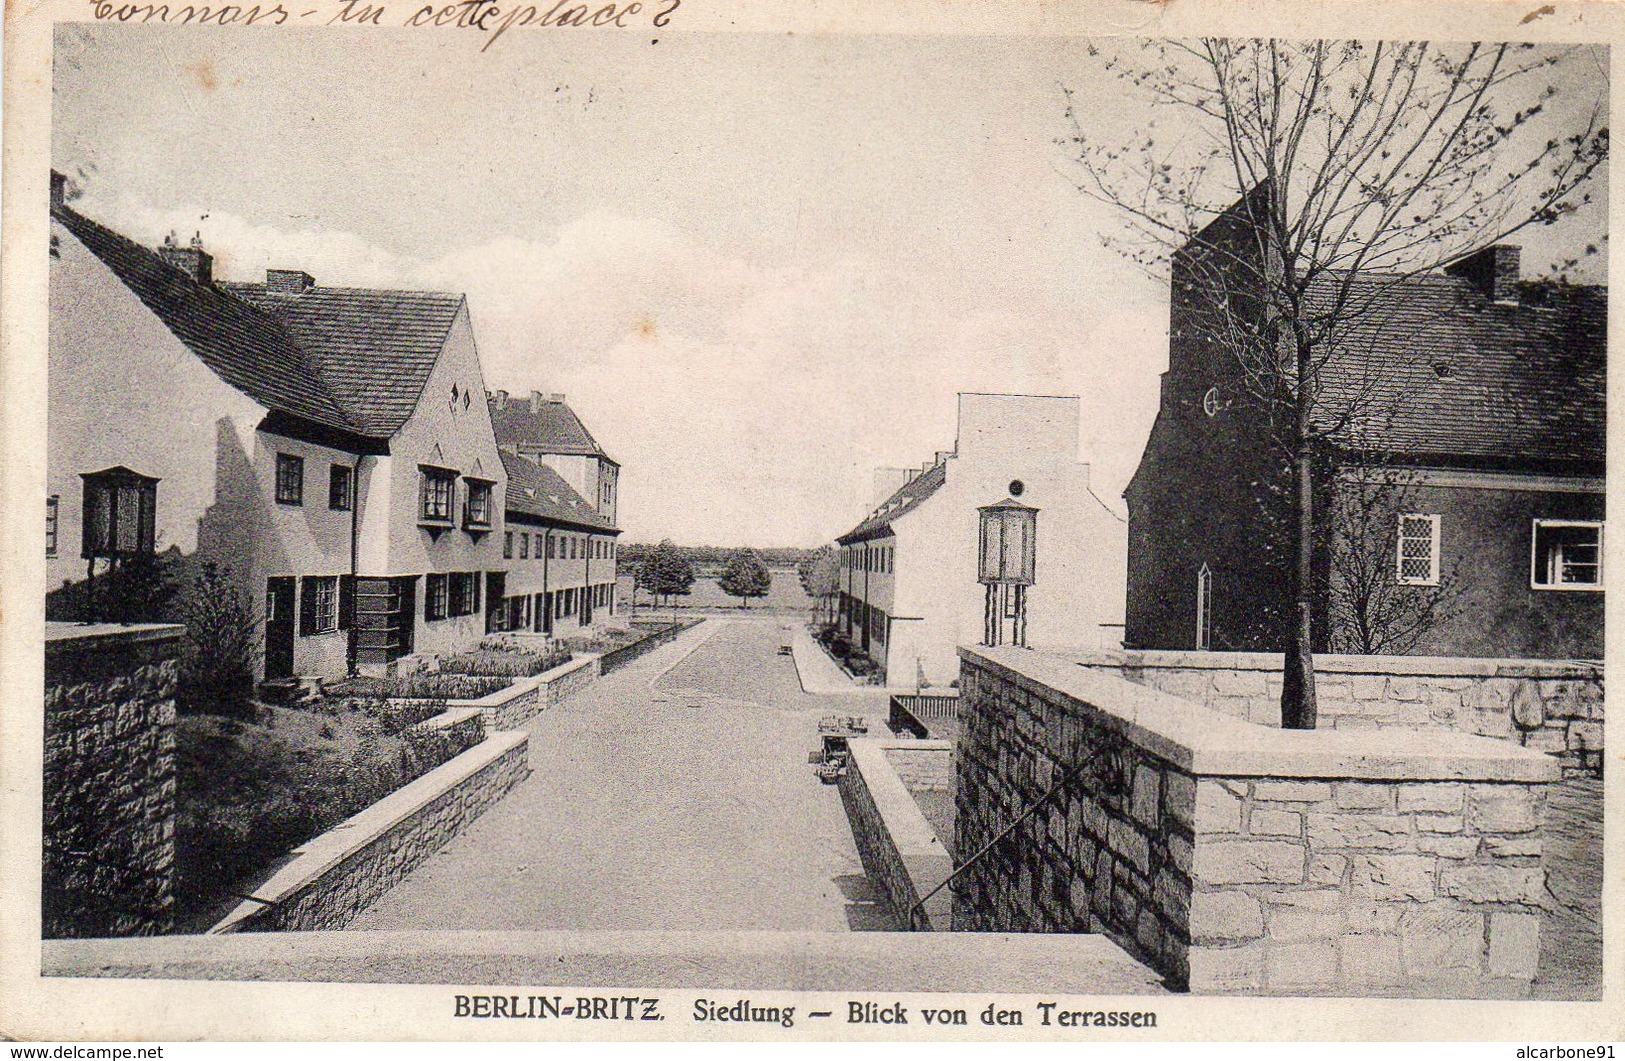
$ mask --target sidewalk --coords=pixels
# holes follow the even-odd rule
[[[854,682],[811,636],[804,624],[793,624],[791,645],[798,677],[802,688],[805,692],[816,695],[847,696],[885,701],[890,697],[885,687],[860,685]]]

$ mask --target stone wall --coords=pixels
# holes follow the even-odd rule
[[[184,628],[177,626],[87,626],[48,623],[45,642],[42,932],[46,938],[142,935],[168,931],[172,925],[176,785],[174,759],[175,690],[178,646]]]
[[[540,675],[516,679],[510,685],[478,699],[449,699],[444,701],[447,709],[476,708],[484,713],[487,732],[492,732],[516,729],[542,711],[556,706],[599,678],[599,657],[595,654],[583,654]],[[396,698],[396,702],[406,703],[412,701]]]
[[[1540,861],[1544,785],[1561,773],[1556,760],[1506,743],[1453,733],[1286,731],[1250,724],[1064,659],[1016,649],[962,649],[956,851],[976,851],[1031,808],[1038,808],[983,860],[961,869],[953,925],[973,931],[1101,932],[1182,987],[1211,993],[1399,995],[1473,997],[1527,995],[1535,970],[1544,879]]]
[[[209,932],[266,931],[306,931],[339,929],[425,860],[528,775],[528,738],[523,732],[500,732],[295,850],[295,856]]]
[[[914,907],[952,873],[952,860],[894,768],[889,758],[900,752],[907,756],[935,755],[945,762],[951,761],[951,748],[944,742],[900,742],[876,739],[855,739],[849,742],[850,752],[846,773],[840,780],[841,795],[867,877],[880,888],[900,926],[908,929],[943,930],[949,928],[952,908],[948,889],[940,890],[914,915]]]
[[[1568,774],[1600,770],[1605,745],[1602,666],[1587,662],[1446,657],[1316,655],[1319,727],[1345,729],[1393,728],[1441,729],[1492,737],[1558,756]],[[1236,717],[1264,725],[1278,726],[1282,663],[1280,654],[1159,651],[1098,652],[1085,650],[1067,654],[1081,665],[1106,671]]]
[[[559,667],[547,672],[541,676],[540,694],[544,709],[554,707],[597,680],[601,676],[600,656],[593,654],[585,654]]]

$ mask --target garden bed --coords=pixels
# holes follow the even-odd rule
[[[182,932],[202,931],[232,905],[235,894],[276,866],[291,850],[444,763],[483,738],[483,726],[424,724],[443,713],[444,701],[395,704],[378,698],[355,695],[325,699],[316,710],[261,707],[254,722],[209,715],[181,716],[176,724],[177,820],[176,847],[176,929]]]
[[[884,676],[879,665],[855,646],[832,624],[826,624],[810,630],[813,638],[847,675],[860,684],[884,685]]]

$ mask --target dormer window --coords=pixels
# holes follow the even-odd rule
[[[492,489],[494,485],[491,481],[469,477],[467,498],[464,511],[464,528],[479,530],[489,529],[492,521]]]
[[[455,487],[458,473],[454,470],[420,464],[420,523],[447,525],[452,524]]]
[[[83,473],[83,508],[82,557],[117,560],[135,556],[149,556],[154,554],[156,489],[159,479],[142,475],[121,465],[95,473]]]

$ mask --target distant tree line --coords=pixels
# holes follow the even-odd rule
[[[739,547],[678,545],[667,539],[658,544],[624,543],[619,547],[619,556],[624,565],[630,567],[641,563],[644,558],[664,547],[668,547],[696,567],[724,569],[739,551]],[[787,547],[770,547],[750,549],[769,568],[797,568],[809,557],[817,554],[821,550]]]

